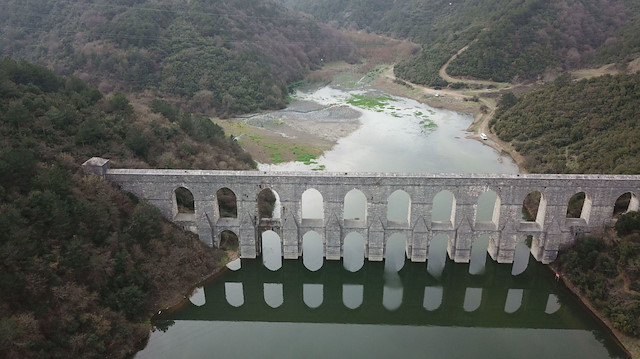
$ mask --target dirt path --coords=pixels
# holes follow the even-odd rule
[[[501,140],[490,131],[489,124],[495,113],[496,105],[495,101],[481,95],[499,91],[500,88],[505,89],[512,85],[494,82],[452,78],[446,74],[446,66],[458,55],[454,55],[439,71],[446,76],[447,81],[463,82],[469,84],[482,85],[482,88],[475,90],[465,89],[459,90],[445,89],[437,90],[421,85],[404,81],[408,85],[412,87],[414,91],[408,91],[401,87],[406,87],[395,82],[396,78],[392,66],[385,71],[381,81],[374,85],[392,93],[403,95],[428,104],[433,107],[450,109],[456,111],[474,114],[474,120],[468,129],[473,133],[466,137],[475,139],[494,149],[502,155],[507,155],[513,159],[521,173],[528,173],[523,166],[524,158],[510,144]],[[483,141],[480,133],[485,133],[489,139]],[[458,54],[464,51],[468,46],[460,50]],[[496,88],[484,88],[491,85]],[[475,97],[478,102],[472,101]]]

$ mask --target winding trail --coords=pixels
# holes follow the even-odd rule
[[[500,154],[508,154],[518,166],[521,173],[527,173],[526,169],[523,167],[524,157],[515,150],[512,145],[499,139],[498,136],[491,132],[489,126],[489,122],[494,116],[497,104],[493,99],[481,96],[484,94],[495,93],[513,87],[513,85],[508,83],[495,82],[486,80],[479,80],[463,78],[456,78],[447,74],[447,67],[457,56],[468,49],[472,42],[461,49],[448,60],[439,70],[439,75],[448,82],[461,82],[467,84],[469,88],[457,90],[446,88],[438,90],[403,80],[403,81],[419,91],[423,94],[433,97],[449,98],[455,101],[468,101],[473,99],[478,101],[482,105],[475,108],[472,112],[474,116],[474,120],[468,129],[472,133],[466,137],[475,139],[493,148]],[[393,69],[393,65],[382,75],[389,81],[394,82],[396,79]],[[482,140],[480,133],[486,133],[488,140]]]

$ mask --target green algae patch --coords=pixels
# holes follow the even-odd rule
[[[387,95],[379,96],[353,95],[346,102],[349,104],[360,108],[372,110],[379,112],[382,112],[385,107],[393,100],[393,97]]]

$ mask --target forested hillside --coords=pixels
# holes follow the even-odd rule
[[[559,1],[539,0],[413,0],[392,2],[375,0],[354,1],[340,0],[282,0],[290,6],[311,13],[319,19],[339,26],[389,34],[400,37],[406,37],[423,44],[423,52],[396,66],[396,75],[416,83],[431,85],[445,85],[438,75],[438,70],[451,56],[466,45],[471,45],[448,67],[448,74],[455,76],[465,76],[498,81],[513,81],[534,80],[547,74],[554,75],[565,70],[615,61],[623,66],[640,55],[640,42],[637,35],[640,31],[638,2],[631,0],[563,0]]]
[[[202,0],[182,1],[160,0],[43,0],[37,1],[8,0],[0,2],[0,48],[3,55],[36,62],[54,69],[58,74],[73,74],[106,92],[121,91],[128,93],[148,90],[177,97],[191,109],[207,110],[223,116],[257,110],[279,108],[286,104],[289,84],[302,79],[306,71],[320,67],[324,61],[355,60],[354,47],[336,31],[269,0]]]
[[[220,263],[222,255],[217,249],[204,248],[194,235],[185,233],[163,220],[157,209],[121,192],[113,186],[94,177],[84,177],[79,164],[94,155],[112,159],[115,164],[166,166],[169,159],[190,168],[216,168],[247,169],[254,163],[216,126],[206,119],[182,113],[158,100],[154,109],[165,114],[140,119],[124,95],[118,94],[107,98],[77,78],[59,77],[43,67],[5,58],[0,61],[0,259],[0,353],[3,358],[124,358],[139,349],[148,336],[149,327],[146,323],[152,311],[180,300],[188,287],[212,272]],[[208,151],[212,157],[206,161],[194,151]]]
[[[492,121],[492,130],[503,140],[512,143],[517,151],[525,157],[524,167],[532,173],[601,173],[634,174],[640,173],[640,124],[638,112],[640,108],[640,74],[628,75],[604,76],[572,83],[568,74],[558,78],[553,85],[526,94],[519,99],[510,94],[504,95],[500,101],[495,117]]]

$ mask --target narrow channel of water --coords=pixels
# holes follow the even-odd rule
[[[322,237],[314,232],[303,234],[303,257],[298,260],[281,260],[281,239],[273,232],[263,236],[264,259],[236,261],[233,270],[220,279],[196,291],[184,308],[160,318],[147,346],[135,358],[301,358],[347,357],[352,358],[382,358],[394,356],[415,358],[623,358],[623,353],[599,323],[577,303],[570,293],[557,284],[551,271],[531,258],[523,239],[514,265],[494,263],[487,254],[488,238],[482,236],[473,243],[471,263],[458,265],[446,257],[447,237],[441,234],[432,240],[427,263],[413,263],[405,259],[405,236],[395,235],[388,239],[386,262],[369,262],[364,259],[364,239],[357,233],[346,234],[343,261],[326,261],[322,256]],[[360,110],[362,125],[359,130],[340,140],[337,146],[317,161],[329,170],[405,172],[471,172],[516,173],[518,168],[508,159],[498,162],[498,154],[482,143],[464,138],[471,120],[469,116],[433,109],[409,100],[396,98],[383,109]],[[344,106],[351,94],[327,88],[311,93],[298,95],[301,100]],[[345,199],[345,219],[365,219],[364,199],[354,190]],[[453,196],[444,191],[434,199],[434,220],[447,220],[451,212]],[[407,217],[408,198],[399,195],[389,200],[388,218],[392,220]],[[322,218],[321,198],[311,195],[303,200],[303,218]],[[496,194],[489,192],[478,200],[478,220],[490,220]],[[312,169],[308,165],[290,163],[270,167],[274,169]],[[423,132],[425,117],[417,113],[427,113],[435,125]]]

